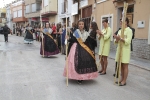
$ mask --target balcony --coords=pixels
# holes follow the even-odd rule
[[[45,16],[56,15],[57,13],[57,0],[49,0],[49,4],[48,5],[43,7],[41,11],[42,16],[44,16],[47,17]]]
[[[35,17],[39,17],[40,16],[41,4],[39,3],[34,3],[34,4],[26,6],[26,10],[25,17],[28,18]]]
[[[6,9],[4,8],[0,8],[0,13],[6,13]]]
[[[135,1],[133,0],[113,0],[113,3],[117,3],[130,1]]]
[[[42,0],[36,0],[36,4],[37,2],[42,3]]]
[[[40,15],[40,10],[39,10],[35,12],[26,13],[25,16],[27,18],[35,17],[39,17]]]
[[[14,17],[12,21],[15,22],[23,22],[28,20],[24,17],[16,17],[15,19]]]

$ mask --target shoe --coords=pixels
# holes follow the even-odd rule
[[[118,84],[117,80],[115,83]],[[121,82],[118,83],[121,84]]]
[[[127,83],[122,84],[121,82],[119,85],[120,86],[125,86],[126,84]]]
[[[115,77],[115,74],[112,75]]]
[[[78,80],[78,82],[77,80],[78,84],[81,84],[83,80]]]
[[[116,75],[117,74],[113,74],[114,78]],[[118,74],[117,77],[115,78],[118,78]]]
[[[100,71],[97,73],[102,73],[104,71]]]
[[[106,73],[107,72],[103,73],[100,73],[100,75],[105,75]]]

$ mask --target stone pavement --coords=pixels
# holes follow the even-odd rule
[[[65,62],[65,56],[60,54],[55,56],[51,56],[50,58],[42,58],[39,53],[40,47],[40,43],[35,41],[33,44],[24,44],[22,37],[13,36],[9,36],[9,42],[7,43],[3,42],[3,37],[4,36],[0,35],[0,100],[150,100],[150,71],[136,67],[133,65],[129,65],[129,75],[127,81],[127,86],[121,87],[114,85],[114,79],[113,75],[115,67],[114,59],[108,59],[108,66],[106,75],[101,75],[97,78],[92,80],[85,81],[80,85],[74,80],[69,80],[69,87],[66,86],[66,78],[62,75],[64,70]]]

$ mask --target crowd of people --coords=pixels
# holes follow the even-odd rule
[[[108,61],[108,57],[110,50],[110,45],[112,32],[110,26],[109,28],[108,19],[104,19],[102,22],[103,26],[103,30],[99,30],[96,22],[91,22],[89,28],[86,27],[84,20],[79,20],[77,24],[73,23],[72,24],[72,28],[67,29],[69,28],[65,24],[61,25],[59,22],[56,26],[55,23],[49,24],[51,23],[47,22],[41,27],[31,27],[29,24],[21,29],[17,28],[17,34],[19,35],[23,35],[24,37],[24,43],[30,44],[33,43],[34,39],[41,42],[40,54],[44,57],[50,57],[51,55],[55,55],[60,53],[64,55],[66,55],[67,59],[66,60],[66,65],[64,69],[63,76],[76,80],[80,85],[83,81],[84,80],[88,80],[93,79],[98,77],[99,73],[101,74],[99,75],[105,75],[107,70]],[[116,53],[116,68],[117,76],[116,73],[113,75],[118,77],[117,63],[120,61],[119,56],[120,49],[119,44],[122,44],[122,52],[121,57],[122,55],[121,64],[121,78],[119,86],[125,86],[128,74],[128,66],[130,59],[130,51],[132,51],[132,39],[134,38],[134,34],[135,30],[127,25],[130,23],[127,17],[125,21],[124,38],[121,38],[121,28],[118,29],[113,35],[114,39],[114,43],[118,45]],[[97,46],[97,37],[100,43],[98,55],[99,55],[99,63],[101,64],[101,68],[98,72],[98,67],[96,63],[95,53],[95,49]],[[6,33],[9,28],[5,26],[4,29],[4,33]],[[5,41],[9,42],[8,41],[8,35],[5,34]],[[122,20],[120,20],[120,24],[122,25]],[[116,84],[118,84],[117,81]],[[66,48],[67,45],[67,50]]]

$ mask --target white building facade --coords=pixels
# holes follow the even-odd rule
[[[13,29],[13,27],[12,16],[10,6],[9,4],[6,8],[6,23],[11,30]]]
[[[71,26],[71,24],[73,21],[72,10],[73,0],[58,0],[58,22],[61,22],[62,24],[66,23],[66,12],[67,14],[68,19],[67,17],[68,25],[69,26]]]

